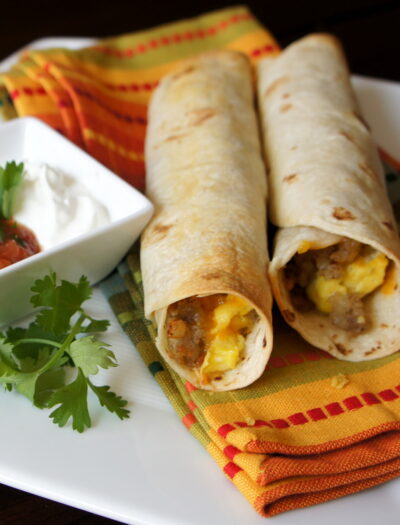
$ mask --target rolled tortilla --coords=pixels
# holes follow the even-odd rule
[[[220,391],[241,388],[255,381],[264,370],[272,348],[271,293],[267,275],[268,259],[266,240],[266,175],[262,157],[253,99],[251,71],[248,59],[238,52],[220,51],[199,56],[187,62],[163,79],[152,98],[149,111],[149,124],[146,141],[147,194],[155,205],[155,215],[142,236],[141,253],[146,316],[154,321],[158,330],[156,344],[161,354],[176,372],[196,386],[207,390]],[[231,333],[234,324],[244,339],[244,345],[233,368],[211,373],[205,364],[210,356],[210,341],[199,336],[198,329],[215,333],[215,316],[222,327]],[[173,336],[183,328],[186,338],[188,333],[198,342],[201,352],[192,359],[184,345],[176,345]],[[215,314],[209,302],[230,303]],[[246,329],[237,328],[238,318],[248,324]],[[207,318],[199,321],[205,303]],[[242,313],[231,319],[233,311]],[[193,306],[201,312],[188,311]],[[229,346],[222,353],[229,354]],[[218,362],[218,354],[212,357]]]
[[[400,247],[396,226],[386,191],[383,170],[368,127],[360,115],[345,59],[339,42],[330,35],[316,34],[304,38],[288,47],[277,59],[260,61],[258,72],[258,96],[263,128],[263,139],[270,170],[270,219],[279,229],[275,239],[274,253],[270,266],[270,276],[274,295],[286,321],[311,343],[341,359],[354,361],[372,359],[393,353],[400,348],[400,291],[399,287]],[[318,277],[314,274],[317,262],[321,269],[328,262],[328,273]],[[336,276],[337,262],[343,255],[347,260]],[[299,298],[294,293],[293,286],[304,295]],[[357,255],[355,260],[350,252],[355,247]],[[371,282],[380,283],[370,292]],[[318,261],[321,254],[326,261]],[[310,264],[302,254],[307,254]]]

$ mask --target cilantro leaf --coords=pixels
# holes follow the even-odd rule
[[[62,280],[60,285],[57,285],[57,278],[55,273],[51,273],[42,279],[35,281],[32,291],[36,294],[31,297],[32,304],[36,307],[49,307],[39,312],[36,322],[46,330],[56,335],[59,335],[69,331],[71,317],[80,310],[82,303],[91,297],[92,291],[88,279],[84,276],[81,277],[78,283],[72,283],[68,281]]]
[[[98,340],[92,336],[87,336],[72,342],[68,350],[67,350],[75,365],[80,368],[85,377],[87,377],[91,374],[97,374],[100,367],[105,369],[116,366],[115,357],[114,353],[108,349],[106,344]]]
[[[50,397],[48,401],[48,406],[52,407],[56,405],[61,405],[49,415],[52,418],[54,423],[61,427],[65,426],[69,419],[72,418],[72,425],[73,429],[81,433],[87,428],[91,427],[91,422],[88,410],[87,399],[87,382],[82,372],[78,368],[78,374],[75,381],[55,391]]]
[[[111,323],[107,320],[96,320],[89,316],[87,316],[88,324],[84,326],[82,326],[81,333],[103,332],[106,331],[110,324]]]
[[[5,341],[3,334],[0,334],[0,381],[3,385],[6,390],[10,391],[13,389],[13,385],[14,381],[18,378],[19,374],[18,370],[18,366],[13,356],[12,351],[13,347]]]
[[[47,340],[51,348],[61,343],[66,334],[60,336],[56,336],[50,332],[46,330],[35,321],[25,328],[19,327],[12,327],[7,330],[6,335],[6,342],[14,345],[14,355],[22,360],[27,357],[31,357],[34,361],[38,358],[38,353]]]
[[[50,369],[39,376],[37,380],[36,385],[33,402],[39,408],[43,408],[49,406],[48,404],[54,392],[65,386],[65,368],[60,367],[58,368]]]
[[[15,386],[17,391],[26,397],[32,402],[34,402],[34,398],[36,386],[36,383],[38,378],[38,374],[25,374],[26,376],[23,381],[18,382]]]
[[[7,365],[7,366],[16,370],[17,364],[13,356],[13,346],[7,342],[6,338],[1,334],[0,335],[0,361]]]
[[[130,411],[124,408],[127,404],[127,401],[116,395],[115,393],[111,391],[109,386],[97,386],[92,383],[88,378],[87,381],[92,390],[96,395],[101,405],[106,407],[110,412],[114,413],[122,420],[129,417]]]
[[[47,372],[41,373],[41,368],[48,362],[54,351],[46,347],[42,347],[37,353],[36,359],[29,356],[24,358],[16,358],[19,368],[20,373],[19,378],[15,385],[17,391],[26,397],[34,404],[36,404],[35,400],[37,393],[38,382]],[[57,364],[61,365],[65,362],[65,358],[60,357]]]
[[[38,408],[58,406],[50,415],[53,422],[62,427],[72,418],[72,429],[82,432],[91,425],[87,399],[89,385],[98,398],[101,405],[117,415],[121,419],[128,417],[129,411],[124,408],[127,402],[112,392],[108,386],[95,386],[90,382],[89,375],[98,373],[100,368],[108,369],[117,365],[115,356],[108,345],[88,333],[98,331],[105,331],[109,325],[108,321],[92,319],[83,309],[82,305],[91,295],[91,289],[87,278],[82,276],[78,283],[63,281],[58,285],[56,274],[52,273],[43,278],[36,280],[32,288],[34,294],[31,300],[34,305],[42,308],[37,315],[35,320],[27,327],[9,328],[5,333],[0,333],[0,383],[8,390],[15,389],[31,401]],[[66,384],[65,364],[77,368],[77,375],[74,381]]]
[[[24,165],[23,163],[17,164],[13,161],[11,162],[7,162],[5,168],[0,168],[0,219],[8,219],[12,217],[15,198],[19,187],[22,181]]]

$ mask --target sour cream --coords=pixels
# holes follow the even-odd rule
[[[24,177],[15,204],[13,218],[17,221],[29,227],[35,234],[43,250],[47,249],[68,240],[112,222],[107,207],[92,196],[86,187],[70,176],[43,164],[28,162],[24,162]]]

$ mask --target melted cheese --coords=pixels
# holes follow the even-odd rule
[[[242,334],[243,330],[249,330],[255,321],[245,316],[252,310],[252,306],[240,297],[231,295],[227,295],[225,301],[214,309],[211,314],[210,328],[207,333],[206,340],[206,344],[207,352],[203,363],[200,370],[200,373],[205,383],[210,374],[222,372],[235,368],[245,347],[245,338]]]
[[[308,297],[311,299],[319,310],[324,313],[330,313],[332,310],[332,304],[330,299],[335,293],[344,294],[356,294],[363,297],[372,292],[384,282],[386,269],[389,261],[383,253],[377,253],[373,258],[360,256],[346,267],[340,279],[328,279],[321,275],[316,276],[310,283],[306,289]]]
[[[312,249],[313,245],[313,243],[309,241],[305,240],[300,243],[300,244],[297,251],[298,254],[301,254],[305,253],[311,249]]]
[[[392,263],[388,268],[386,274],[385,281],[382,286],[381,288],[381,292],[386,295],[389,295],[393,293],[397,288],[397,273],[395,265]]]

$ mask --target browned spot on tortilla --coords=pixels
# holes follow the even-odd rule
[[[142,238],[142,246],[147,246],[160,241],[165,238],[168,232],[173,226],[173,224],[168,224],[156,223],[151,227],[147,230]]]
[[[283,182],[292,183],[297,178],[298,174],[295,173],[293,174],[288,175],[283,178]]]
[[[206,274],[202,275],[202,278],[206,280],[210,280],[219,279],[221,277],[221,273],[217,272],[213,272]]]
[[[171,142],[177,140],[186,136],[186,134],[180,134],[176,135],[172,135],[166,138],[163,142]]]
[[[343,355],[347,355],[351,353],[351,350],[346,349],[341,343],[335,343],[335,345],[334,345],[338,352],[342,354]]]
[[[289,103],[290,104],[286,104],[280,107],[280,112],[286,112],[292,108],[293,106],[293,105]]]
[[[153,233],[158,234],[160,234],[163,238],[165,235],[173,225],[171,224],[156,224],[153,228]]]
[[[359,163],[359,165],[358,165],[361,170],[374,180],[380,183],[381,183],[381,181],[377,173],[371,168],[365,164],[363,163]]]
[[[283,99],[286,99],[290,97],[290,93],[284,93],[282,96]]]
[[[374,353],[379,349],[375,347],[374,347],[372,348],[368,351],[364,352],[364,355],[367,356],[368,356]]]
[[[173,80],[175,80],[194,71],[196,69],[195,66],[192,65],[185,68],[174,75],[172,77]]]
[[[266,346],[266,337],[264,337],[262,343],[262,347],[265,348]]]
[[[323,204],[331,204],[331,200],[329,199],[324,199],[320,202]]]
[[[389,326],[385,323],[381,323],[380,327],[383,328],[388,328]]]
[[[298,148],[298,146],[296,145],[295,145],[290,148],[293,152],[293,150],[297,150]]]
[[[216,115],[216,110],[212,108],[200,108],[202,109],[197,109],[190,112],[189,114],[191,118],[191,120],[190,125],[195,126],[202,124],[203,122]]]
[[[281,77],[275,80],[266,90],[264,94],[265,96],[269,96],[270,95],[280,86],[288,82],[289,81],[289,77],[285,76],[286,77]]]
[[[387,227],[390,231],[394,232],[395,231],[394,227],[392,223],[388,221],[383,221],[383,225]]]
[[[339,220],[354,220],[355,218],[353,214],[348,210],[346,208],[340,207],[335,207],[332,214],[334,218],[338,219]]]
[[[296,318],[295,314],[291,311],[286,309],[287,310],[283,310],[282,313],[287,322],[291,323],[294,322],[295,318]]]
[[[354,136],[349,133],[345,131],[340,131],[340,134],[350,141],[354,143],[355,141]]]

